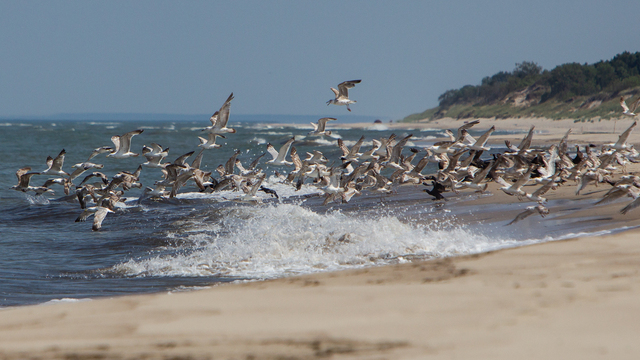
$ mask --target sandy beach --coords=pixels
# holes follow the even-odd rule
[[[422,359],[435,358],[458,359],[602,359],[637,359],[640,355],[640,240],[640,209],[623,216],[617,212],[624,204],[619,202],[598,208],[577,209],[575,216],[592,217],[630,228],[612,235],[578,238],[475,255],[426,261],[415,261],[373,268],[299,276],[267,281],[222,285],[198,291],[131,296],[85,301],[0,309],[0,359],[384,359]],[[495,126],[500,130],[525,132],[534,124],[539,131],[534,138],[534,146],[557,141],[571,127],[570,144],[614,142],[633,120],[626,118],[618,120],[613,133],[614,121],[576,123],[571,120],[554,121],[542,119],[481,120],[480,129]],[[454,129],[463,123],[459,120],[444,120],[412,124],[382,124],[390,128],[406,129],[431,128]],[[466,205],[479,206],[512,201],[492,183],[489,190],[496,195],[472,200]],[[575,184],[570,183],[550,194],[550,198],[574,200]],[[518,143],[523,134],[492,136],[493,143],[509,140]],[[581,198],[598,199],[607,189],[601,186],[585,193]],[[640,135],[636,130],[629,139],[630,144],[639,142]],[[514,213],[503,213],[504,218],[514,217]]]

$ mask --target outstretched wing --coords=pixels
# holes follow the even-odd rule
[[[361,82],[361,80],[352,80],[348,81],[345,81],[339,84],[338,87],[339,91],[339,95],[337,96],[341,97],[348,98],[348,89],[352,88],[357,84]]]

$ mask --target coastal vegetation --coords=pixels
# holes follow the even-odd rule
[[[551,70],[544,70],[536,62],[526,61],[518,63],[512,71],[502,71],[482,79],[480,85],[467,85],[457,89],[448,90],[439,96],[439,105],[420,113],[407,116],[404,121],[432,120],[445,117],[458,118],[498,118],[543,117],[554,119],[567,119],[585,120],[618,118],[622,110],[620,106],[620,97],[634,97],[640,93],[640,53],[623,52],[610,60],[589,64],[569,63],[558,66]]]

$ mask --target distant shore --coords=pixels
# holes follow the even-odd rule
[[[546,144],[559,140],[571,128],[570,142],[585,144],[591,143],[596,144],[610,143],[617,141],[619,135],[633,122],[635,118],[625,117],[617,119],[596,121],[576,121],[572,119],[556,120],[535,117],[537,118],[479,119],[480,123],[474,126],[474,130],[486,130],[493,126],[499,131],[507,131],[513,133],[505,135],[491,135],[490,143],[502,143],[506,140],[513,141],[524,136],[517,133],[525,134],[532,125],[536,127],[535,132],[535,144]],[[326,128],[331,129],[349,128],[354,129],[361,128],[387,130],[400,130],[449,129],[454,130],[465,123],[477,119],[460,119],[445,118],[431,121],[405,122],[363,123],[328,123]],[[631,132],[629,143],[635,143],[640,142],[640,132]],[[270,124],[270,126],[294,126],[302,128],[311,128],[307,124]]]
[[[414,359],[445,358],[468,359],[535,359],[600,358],[631,359],[640,357],[640,344],[637,340],[640,321],[640,240],[640,208],[624,216],[618,213],[621,202],[595,208],[576,208],[583,221],[615,222],[628,230],[611,235],[579,238],[462,257],[408,263],[363,269],[292,277],[275,280],[218,286],[204,290],[181,293],[129,296],[72,303],[19,307],[0,310],[0,359],[155,359],[178,358],[203,359],[355,359]],[[539,146],[558,141],[570,127],[569,144],[614,142],[634,119],[620,119],[613,134],[614,120],[591,123],[537,119],[481,120],[478,129],[487,129],[495,124],[497,130],[515,131],[508,135],[495,136],[494,142],[518,141],[533,124],[537,128],[532,144]],[[443,119],[434,122],[380,124],[391,129],[406,130],[426,128],[455,129],[464,121]],[[495,196],[474,199],[472,205],[479,207],[513,200],[500,192],[494,182],[488,188]],[[549,195],[570,204],[575,197],[575,184],[569,182]],[[594,202],[608,189],[601,186],[583,195]],[[369,127],[374,124],[334,124],[333,129]],[[640,133],[633,133],[628,142],[638,143]],[[633,163],[628,169],[637,175],[638,169]],[[516,214],[503,213],[505,220]],[[570,216],[556,221],[570,221]]]

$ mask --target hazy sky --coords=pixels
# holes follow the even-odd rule
[[[351,90],[350,97],[359,103],[352,105],[353,114],[395,119],[436,106],[438,96],[447,90],[469,84],[478,84],[483,77],[501,71],[512,71],[516,62],[534,61],[547,70],[567,62],[591,63],[609,59],[623,51],[640,52],[640,1],[562,1],[558,0],[518,1],[215,1],[0,1],[0,117],[92,112],[201,114],[216,111],[232,91],[235,95],[231,111],[240,114],[299,114],[338,116],[348,113],[346,107],[324,105],[333,95],[329,88],[345,80],[362,79],[362,83]]]

